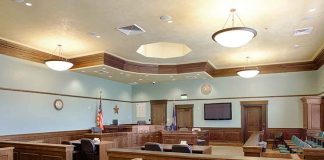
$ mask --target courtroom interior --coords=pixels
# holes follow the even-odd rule
[[[199,160],[275,160],[285,159],[304,160],[324,160],[324,0],[319,0],[0,0],[0,160]]]

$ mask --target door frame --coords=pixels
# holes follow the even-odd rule
[[[265,101],[242,101],[240,102],[241,106],[241,139],[244,144],[245,136],[246,127],[245,124],[245,109],[246,107],[255,106],[261,106],[262,118],[262,130],[264,130],[264,134],[263,135],[262,140],[265,140],[267,138],[268,122],[268,100],[263,100]]]
[[[151,120],[150,118],[150,123],[153,124],[152,121],[153,117],[152,110],[152,105],[157,104],[165,104],[165,112],[164,125],[168,124],[167,123],[167,100],[151,100],[150,102],[150,106],[151,112],[150,110],[151,117],[150,115]]]
[[[193,114],[194,110],[194,104],[179,104],[175,105],[175,112],[177,118],[177,111],[179,108],[191,108],[192,112],[192,127],[194,127],[194,112]],[[178,123],[178,117],[177,119],[176,117],[177,121],[176,119],[177,127],[179,130],[178,126],[179,128]],[[185,105],[186,105],[188,106],[185,107],[181,107]]]

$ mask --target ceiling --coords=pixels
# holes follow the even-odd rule
[[[175,74],[151,74],[141,73],[129,72],[121,70],[105,65],[99,65],[97,66],[84,68],[74,69],[73,71],[80,73],[111,80],[129,84],[133,85],[147,83],[159,82],[172,81],[184,80],[193,79],[209,79],[214,78],[205,72],[195,72],[191,73]]]
[[[306,61],[313,60],[323,47],[324,41],[324,0],[318,0],[194,0],[190,1],[186,0],[100,0],[93,1],[85,0],[24,0],[33,3],[31,8],[22,3],[18,3],[13,0],[0,0],[0,37],[47,52],[52,52],[58,44],[62,44],[65,56],[69,58],[102,52],[110,53],[128,60],[143,63],[168,64],[178,64],[209,61],[217,68],[225,68],[236,67],[245,65],[245,57],[250,56],[252,65],[259,65]],[[240,48],[225,48],[214,42],[211,38],[212,34],[223,27],[231,8],[236,8],[239,16],[247,26],[256,29],[258,34],[249,44]],[[192,51],[183,57],[162,59],[146,57],[135,52],[140,45],[155,42],[185,43]],[[147,32],[142,34],[127,36],[115,28],[133,24],[137,24]],[[297,37],[293,35],[294,30],[306,27],[314,27],[311,34]],[[173,23],[165,23],[158,18],[163,15],[168,15],[172,16]],[[93,35],[98,35],[102,38],[97,38]]]

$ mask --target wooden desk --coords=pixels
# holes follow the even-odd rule
[[[109,149],[114,148],[116,148],[116,144],[114,142],[108,141],[102,141],[99,143],[95,143],[97,149],[98,147],[99,151],[99,160],[106,160],[108,159],[106,151]],[[76,146],[81,145],[81,144],[80,140],[74,140],[69,142],[73,143],[72,144]]]
[[[162,137],[162,143],[165,144],[178,144],[182,141],[187,141],[188,144],[192,145],[196,145],[197,143],[198,138],[206,141],[206,144],[204,145],[208,145],[209,139],[209,132],[207,131],[196,132],[186,131],[185,132],[181,131],[177,131],[171,132],[163,131],[161,135]]]
[[[8,147],[4,148],[0,148],[0,160],[13,160],[13,151],[14,147]]]
[[[210,146],[199,146],[193,145],[192,147],[191,145],[192,153],[201,154],[211,154],[212,150],[212,147]],[[163,151],[168,152],[172,152],[172,144],[161,144],[163,148]],[[140,149],[145,150],[145,147],[143,146],[140,147],[142,148]]]
[[[263,147],[259,146],[260,138],[260,134],[262,133],[258,132],[254,132],[245,143],[243,146],[243,148],[244,156],[261,157],[262,149],[262,148]]]

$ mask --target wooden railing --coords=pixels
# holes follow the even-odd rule
[[[0,148],[0,160],[13,160],[13,149],[15,148],[11,147],[7,147],[5,148]]]
[[[107,153],[109,160],[131,160],[137,158],[137,159],[150,160],[199,160],[197,159],[204,160],[274,160],[273,158],[255,157],[247,157],[228,155],[218,155],[198,154],[179,153],[169,152],[164,152],[148,151],[129,149],[123,149],[118,148],[114,149],[108,149]],[[274,159],[277,160],[286,160],[288,159],[279,158]]]
[[[15,160],[30,159],[39,159],[64,160],[72,160],[72,158],[73,146],[71,145],[49,144],[45,143],[35,143],[27,142],[7,141],[0,141],[0,147],[14,147],[14,156]]]
[[[261,157],[262,149],[261,145],[260,147],[259,145],[261,133],[259,132],[254,132],[248,139],[243,146],[243,148],[244,156]]]

